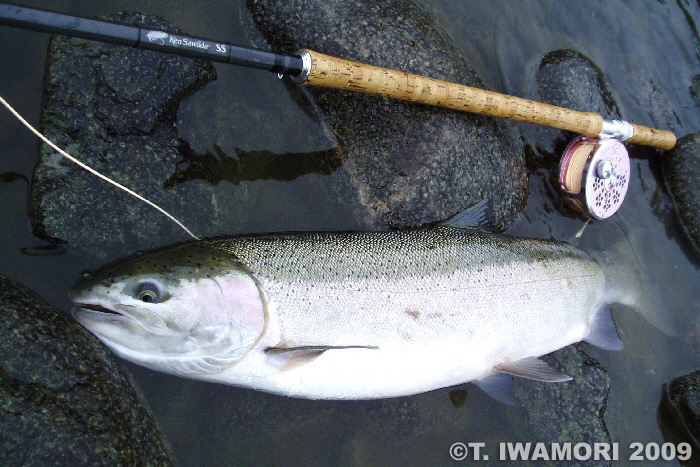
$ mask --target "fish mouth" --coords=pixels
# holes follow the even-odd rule
[[[106,324],[113,325],[118,323],[122,326],[135,326],[147,333],[153,335],[161,335],[168,332],[168,326],[162,319],[152,312],[130,305],[118,304],[113,307],[108,308],[102,305],[94,303],[86,303],[74,302],[75,306],[72,309],[72,316],[94,333],[99,335],[99,331],[94,330],[93,324]]]
[[[116,311],[104,307],[100,305],[92,304],[76,304],[78,308],[83,309],[94,311],[102,313],[115,315],[120,316],[124,316],[123,314]]]

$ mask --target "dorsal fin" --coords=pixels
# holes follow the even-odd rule
[[[485,199],[478,203],[462,211],[451,218],[440,223],[439,225],[442,225],[457,228],[480,228],[488,230],[494,230],[495,226],[490,211],[487,200]]]

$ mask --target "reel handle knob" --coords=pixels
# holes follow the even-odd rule
[[[623,144],[613,139],[600,140],[583,136],[579,136],[570,142],[563,154],[560,164],[560,174],[559,179],[561,187],[567,196],[567,203],[576,210],[589,217],[600,220],[610,217],[618,210],[623,201],[629,186],[630,168],[630,163],[627,151]]]
[[[598,177],[602,179],[609,179],[614,175],[615,171],[615,167],[612,161],[608,160],[603,160],[605,161],[601,161],[597,164],[597,168],[596,172]]]

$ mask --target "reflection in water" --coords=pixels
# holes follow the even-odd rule
[[[314,99],[310,96],[308,88],[304,86],[300,86],[288,78],[282,80],[283,85],[290,98],[296,105],[296,106],[315,122],[319,123],[323,120],[321,116],[324,113],[318,109]]]
[[[67,251],[63,245],[55,244],[50,244],[46,245],[40,245],[20,248],[21,253],[28,256],[55,256],[64,254]],[[22,181],[29,187],[29,181],[27,176],[16,172],[4,172],[0,174],[0,184],[11,183],[18,181]]]
[[[676,0],[678,6],[682,12],[686,20],[695,40],[696,57],[700,58],[700,50],[699,46],[700,38],[697,27],[689,10],[684,7],[682,1]]]
[[[14,172],[5,172],[0,174],[0,183],[11,183],[20,180],[24,181],[27,185],[29,184],[28,179],[25,175]]]
[[[66,253],[66,247],[63,245],[37,245],[39,246],[24,247],[20,250],[24,255],[31,256],[55,256],[62,255]]]
[[[184,159],[177,164],[175,173],[165,182],[164,188],[168,189],[188,181],[197,179],[204,180],[215,186],[222,181],[226,181],[237,184],[243,181],[270,180],[290,181],[304,175],[313,173],[327,175],[331,174],[347,160],[346,152],[338,147],[321,151],[299,153],[289,152],[279,154],[264,150],[258,151],[245,151],[236,147],[236,157],[227,156],[218,145],[214,145],[215,153],[208,151],[204,154],[196,154],[187,141],[181,140],[179,150]]]
[[[467,397],[467,390],[453,390],[449,392],[450,399],[454,407],[460,408],[464,407]]]

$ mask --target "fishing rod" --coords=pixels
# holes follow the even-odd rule
[[[371,94],[440,107],[546,126],[581,134],[566,149],[560,164],[560,184],[570,206],[592,218],[605,219],[616,212],[625,196],[629,182],[630,168],[629,157],[622,141],[669,150],[676,145],[674,132],[642,126],[621,120],[607,120],[597,113],[576,111],[531,100],[325,55],[308,49],[302,49],[293,55],[272,52],[234,45],[226,42],[188,36],[113,22],[63,14],[57,12],[2,3],[0,7],[0,24],[14,27],[75,37],[270,71],[304,85],[334,88]]]

